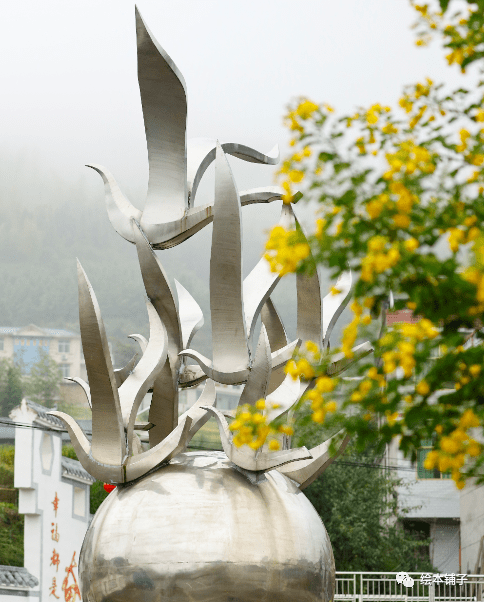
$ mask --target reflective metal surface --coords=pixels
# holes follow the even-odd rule
[[[280,200],[284,191],[272,185],[238,192],[226,154],[251,162],[274,165],[280,159],[277,147],[266,155],[244,145],[204,139],[186,142],[187,98],[183,76],[150,32],[136,9],[139,82],[148,149],[149,171],[148,195],[144,211],[137,210],[122,193],[112,175],[100,165],[90,165],[103,177],[108,218],[119,235],[135,244],[146,294],[150,336],[130,335],[140,345],[141,357],[114,371],[98,303],[84,270],[78,266],[80,326],[89,384],[75,378],[92,404],[93,425],[92,446],[75,420],[62,412],[51,412],[64,421],[81,464],[97,479],[118,484],[97,512],[88,531],[81,554],[79,572],[85,602],[331,602],[334,588],[334,562],[327,534],[313,507],[301,492],[343,452],[349,438],[338,433],[338,454],[330,455],[330,440],[310,450],[303,447],[290,450],[290,439],[283,435],[279,452],[234,445],[229,423],[234,414],[217,410],[215,383],[245,385],[238,404],[254,404],[259,398],[266,398],[265,418],[270,421],[284,414],[290,417],[295,403],[314,382],[293,380],[283,369],[302,343],[311,340],[327,351],[331,333],[351,294],[352,276],[348,271],[335,285],[341,292],[322,299],[319,274],[297,274],[297,340],[290,342],[270,296],[279,279],[262,259],[242,283],[242,205]],[[177,245],[213,221],[210,267],[210,300],[213,360],[190,348],[194,334],[203,324],[203,312],[186,288],[176,281],[176,296],[155,250]],[[224,453],[210,452],[183,453],[190,440],[211,416],[217,421]],[[214,203],[194,207],[197,188],[209,164],[215,160]],[[178,388],[193,386],[206,380],[202,396],[185,413],[178,417]],[[354,348],[354,358],[335,354],[327,373],[337,375],[372,350],[368,342]],[[147,423],[135,423],[140,404],[148,390],[153,390]],[[292,206],[282,206],[281,226],[301,229]],[[255,351],[252,337],[259,315],[263,324]],[[195,359],[196,366],[187,365],[186,358]],[[145,452],[140,441],[150,444]]]
[[[238,405],[248,404],[253,405],[261,398],[266,398],[267,388],[271,373],[271,352],[268,338],[265,326],[262,325],[261,330],[252,368],[248,377],[246,384],[239,400]]]
[[[135,483],[119,487],[109,495],[94,517],[83,545],[79,565],[81,591],[85,602],[121,601],[126,602],[228,602],[330,602],[334,591],[334,561],[327,533],[314,508],[291,480],[273,470],[261,475],[235,468],[222,453],[194,452],[180,455]]]
[[[79,315],[82,344],[89,383],[92,409],[92,457],[102,464],[120,465],[123,461],[126,453],[123,421],[120,402],[105,330],[96,296],[80,263],[78,262]]]

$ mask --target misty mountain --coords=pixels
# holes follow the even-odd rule
[[[14,160],[5,152],[0,154],[0,280],[2,284],[0,323],[6,326],[20,326],[32,323],[42,327],[59,327],[79,331],[76,258],[81,262],[92,284],[100,305],[109,340],[114,343],[128,340],[127,335],[138,332],[148,336],[148,323],[143,286],[135,246],[121,238],[110,225],[105,208],[102,182],[86,178],[76,182],[44,170],[40,158],[33,153],[27,153]],[[205,325],[194,338],[193,347],[210,357],[209,265],[210,261],[211,225],[177,247],[157,253],[172,283],[175,277],[185,286],[201,306],[205,317]],[[255,205],[243,208],[244,251],[244,277],[261,258],[268,228],[279,220],[280,202],[265,206]],[[295,305],[296,301],[295,278],[290,276],[283,279],[272,296],[282,316],[290,337],[294,337],[296,329]],[[198,203],[207,202],[211,184],[209,174],[208,181]],[[127,192],[133,203],[142,206],[134,197],[143,195]]]

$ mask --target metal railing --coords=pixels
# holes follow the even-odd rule
[[[409,587],[397,581],[397,576],[402,573],[354,572],[337,571],[334,600],[352,602],[400,601],[405,602],[484,602],[484,575],[460,575],[450,574],[434,575],[418,573],[407,573],[414,583]]]

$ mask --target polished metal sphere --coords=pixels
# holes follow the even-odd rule
[[[120,486],[108,496],[94,517],[85,538],[80,557],[79,571],[83,600],[93,602],[330,602],[334,591],[334,560],[328,535],[316,511],[295,483],[275,470],[262,474],[245,471],[232,464],[221,452],[192,452],[179,455],[163,466],[135,482]]]

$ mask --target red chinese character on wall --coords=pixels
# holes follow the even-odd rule
[[[80,592],[75,575],[73,570],[77,565],[75,558],[76,552],[74,552],[70,566],[65,569],[67,574],[63,581],[62,588],[65,598],[65,602],[75,602],[77,595],[81,600]],[[74,582],[72,585],[69,585],[69,578],[71,575]]]
[[[60,558],[54,547],[53,553],[51,558],[51,562],[50,566],[56,566],[56,572],[58,571],[58,567],[60,563]]]
[[[57,524],[51,523],[53,528],[51,530],[52,537],[51,537],[54,541],[58,542],[60,538],[60,533],[59,535],[57,528],[58,530]]]
[[[57,513],[59,501],[59,499],[56,491],[55,496],[55,497],[52,503],[54,508],[55,513],[55,517],[57,517]]]
[[[57,578],[53,577],[52,584],[50,587],[50,592],[49,596],[53,595],[55,598],[59,599],[59,596],[56,595],[56,587],[57,589],[56,579]]]

